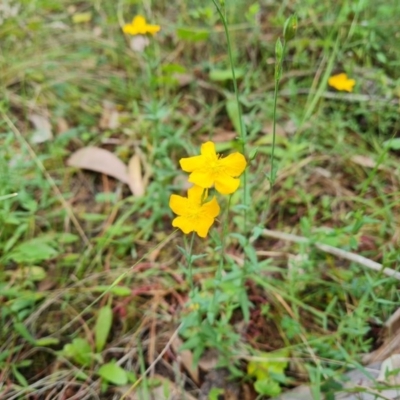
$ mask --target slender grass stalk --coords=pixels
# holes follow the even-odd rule
[[[242,110],[239,98],[239,94],[234,64],[231,41],[226,17],[223,12],[217,0],[212,0],[220,17],[222,23],[224,27],[225,34],[227,42],[228,53],[232,75],[233,84],[235,96],[236,101],[238,110],[238,115],[240,123],[240,132],[239,132],[243,155],[246,157],[246,148],[247,138],[245,126],[243,120],[242,114]],[[246,230],[247,224],[247,183],[247,171],[245,170],[243,177],[243,195],[244,215],[244,226]]]
[[[186,256],[187,261],[188,273],[188,277],[190,288],[190,295],[192,295],[194,290],[193,273],[193,254],[192,256],[195,233],[196,232],[192,232],[192,233]]]
[[[263,212],[260,220],[261,222],[261,226],[265,225],[268,214],[270,207],[273,186],[274,186],[276,179],[276,175],[274,166],[275,158],[276,136],[277,105],[278,91],[282,73],[283,62],[286,50],[286,40],[284,40],[282,47],[281,54],[277,56],[275,70],[274,88],[273,109],[273,116],[272,139],[272,143],[270,163],[270,174],[269,179],[270,183],[265,210]]]
[[[240,140],[242,148],[242,153],[246,158],[246,150],[247,138],[245,126],[243,120],[242,110],[239,98],[239,94],[234,65],[231,41],[226,16],[222,11],[221,7],[217,0],[211,0],[215,6],[223,25],[227,42],[228,54],[230,62],[234,90],[238,111],[238,116],[240,123]],[[248,203],[247,184],[247,178],[248,174],[246,169],[243,175],[243,193],[242,202],[244,206],[243,212],[244,228],[244,233],[247,233],[247,207]],[[245,281],[249,274],[249,268],[247,260],[245,255],[242,271],[241,282],[241,287],[244,291],[245,297],[247,300],[247,295],[245,292]],[[249,303],[246,301],[241,303],[241,307],[244,315],[249,316]],[[221,263],[223,263],[224,255],[222,251],[221,256],[220,264],[217,271],[217,282],[218,280],[218,274],[222,272],[223,264],[220,268]],[[225,232],[222,237],[223,241],[222,248],[225,248]],[[248,317],[245,317],[246,321]],[[215,300],[215,293],[214,298]]]
[[[217,287],[214,291],[213,297],[212,308],[212,313],[209,312],[208,317],[210,323],[214,323],[214,318],[217,313],[216,311],[217,307],[218,287],[222,280],[222,276],[224,268],[224,259],[226,247],[226,237],[228,230],[229,214],[230,204],[232,196],[229,196],[228,204],[226,208],[226,215],[224,219],[223,227],[221,235],[221,240],[220,257],[215,277],[215,280]]]

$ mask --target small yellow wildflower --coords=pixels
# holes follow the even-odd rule
[[[195,231],[200,237],[205,238],[207,235],[209,230],[220,211],[220,208],[215,197],[213,197],[211,201],[203,202],[204,189],[198,186],[194,186],[188,190],[188,196],[187,198],[177,195],[171,194],[169,205],[173,212],[179,216],[172,221],[172,225],[180,229],[186,234]]]
[[[161,29],[159,25],[155,25],[147,24],[147,23],[144,17],[140,15],[136,15],[133,19],[131,24],[126,24],[123,28],[123,32],[132,35],[144,35],[148,33],[153,34],[153,35],[159,31]]]
[[[214,184],[216,190],[222,194],[230,194],[234,192],[238,189],[240,182],[238,178],[243,172],[247,164],[244,156],[238,152],[231,154],[224,158],[216,154],[215,145],[212,141],[208,141],[201,146],[201,155],[187,158],[182,158],[180,161],[181,168],[186,172],[190,172],[189,181],[202,188],[211,188]]]
[[[328,84],[336,89],[340,91],[344,91],[351,92],[353,91],[353,88],[356,82],[354,79],[350,79],[348,78],[346,73],[341,73],[330,77],[328,81]]]

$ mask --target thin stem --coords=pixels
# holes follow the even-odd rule
[[[239,94],[236,77],[231,43],[229,31],[227,21],[225,16],[222,11],[220,6],[216,0],[212,0],[215,6],[223,24],[226,37],[231,70],[234,90],[238,111],[238,115],[240,123],[240,133],[239,131],[243,155],[246,157],[246,132],[245,127],[243,122],[242,111],[241,105],[239,99]],[[247,170],[244,171],[243,178],[243,203],[246,207],[247,203]],[[244,207],[244,226],[246,230],[247,224],[247,209],[248,208]]]
[[[274,169],[275,154],[276,140],[276,119],[278,92],[279,85],[281,78],[282,66],[286,48],[286,41],[283,41],[282,55],[278,61],[278,72],[276,75],[274,87],[273,115],[272,147],[271,151],[270,172],[270,185],[267,198],[266,207],[261,218],[261,225],[265,225],[270,205],[271,198],[272,194],[272,190],[276,179],[276,175]]]
[[[190,241],[189,248],[187,253],[188,271],[188,277],[190,288],[190,295],[194,294],[193,293],[194,288],[193,275],[193,270],[192,266],[193,262],[193,258],[192,253],[194,240],[195,234],[193,231]]]
[[[224,264],[224,259],[226,247],[226,236],[228,231],[229,213],[230,204],[232,196],[229,196],[228,204],[226,210],[226,215],[224,219],[222,232],[221,235],[221,240],[220,257],[215,277],[215,281],[217,286],[214,291],[212,306],[214,316],[216,315],[215,311],[217,307],[217,299],[219,286],[222,280],[222,276]]]

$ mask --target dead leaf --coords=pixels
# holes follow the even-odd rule
[[[78,168],[90,170],[108,175],[120,181],[129,185],[129,181],[130,181],[126,165],[115,155],[107,150],[95,147],[85,147],[73,153],[67,161],[67,165]]]
[[[192,74],[184,73],[175,73],[174,75],[173,73],[173,78],[177,80],[179,86],[182,87],[186,86],[193,82],[195,79],[193,75]]]
[[[99,127],[102,129],[114,129],[118,128],[120,124],[119,121],[119,113],[115,104],[114,103],[104,99],[103,104],[103,109],[101,118],[99,123]]]
[[[206,350],[202,356],[199,361],[199,367],[204,371],[208,372],[215,369],[218,363],[218,354],[215,350],[209,349],[210,350]]]
[[[143,196],[145,192],[145,187],[142,175],[140,158],[138,154],[134,154],[131,158],[128,165],[129,186],[133,195],[137,197]]]
[[[366,156],[360,155],[355,155],[351,157],[351,160],[355,163],[361,166],[369,168],[375,168],[376,166],[376,162],[371,158]],[[378,169],[382,169],[383,167],[384,166],[379,166]]]
[[[385,327],[388,331],[389,336],[392,336],[396,334],[396,332],[400,332],[400,308],[398,308],[389,318],[385,323],[384,325]]]
[[[69,130],[69,126],[67,120],[61,117],[60,116],[57,120],[57,133],[60,134],[61,134]]]
[[[216,128],[218,129],[215,129],[214,134],[212,138],[213,142],[218,143],[222,142],[226,142],[234,140],[238,138],[238,134],[234,131],[230,131],[225,129],[220,128]],[[209,135],[202,135],[202,140],[206,141],[209,140]]]
[[[47,116],[36,114],[30,114],[28,117],[29,121],[34,125],[35,130],[31,138],[32,143],[42,143],[52,139],[53,137],[51,125]]]
[[[400,354],[394,354],[383,361],[381,367],[377,381],[383,383],[391,385],[400,385],[400,376],[398,372],[400,368]]]
[[[193,356],[192,352],[188,350],[184,350],[180,351],[179,350],[183,343],[179,337],[176,337],[172,343],[172,348],[179,358],[179,360],[182,364],[193,380],[198,386],[199,382],[199,371],[197,367],[194,367],[193,362]]]
[[[394,354],[400,353],[400,308],[398,308],[389,318],[384,325],[384,329],[381,335],[384,339],[382,344],[379,348],[368,354],[364,355],[363,360],[364,363],[369,363],[380,362],[388,358]]]
[[[270,122],[266,123],[261,130],[262,133],[266,135],[271,134],[272,136],[273,128],[273,123],[271,120]],[[284,128],[279,124],[276,124],[275,131],[276,129],[276,136],[279,136],[286,137],[286,133]]]
[[[149,38],[146,36],[142,35],[138,35],[133,37],[130,39],[130,47],[133,51],[138,52],[140,53],[144,51],[146,47],[150,44]]]

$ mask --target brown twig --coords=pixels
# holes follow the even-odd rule
[[[394,278],[400,281],[400,273],[390,268],[385,267],[381,264],[366,258],[360,255],[339,249],[332,246],[320,243],[311,243],[307,238],[295,235],[282,232],[264,229],[262,233],[263,236],[270,237],[287,241],[298,243],[311,244],[320,250],[335,256],[354,262],[367,268],[371,269],[375,271],[381,272],[386,275]]]

